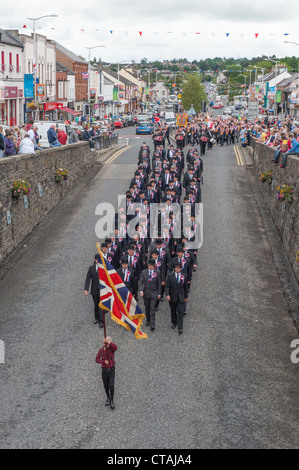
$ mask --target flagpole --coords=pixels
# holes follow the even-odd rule
[[[102,309],[103,319],[104,336],[104,340],[107,336],[106,335],[106,326],[105,315],[105,311],[106,310]],[[107,344],[105,341],[105,347],[104,345],[105,351],[105,357],[107,361],[108,359],[107,348]],[[100,282],[100,269],[99,272],[99,284]],[[101,299],[99,297],[99,305]],[[107,366],[106,364],[106,368],[108,368]],[[100,305],[99,306],[101,309]],[[100,289],[99,290],[100,292]]]

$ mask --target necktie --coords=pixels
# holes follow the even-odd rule
[[[177,284],[179,284],[179,275],[177,273]]]

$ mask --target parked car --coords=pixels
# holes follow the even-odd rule
[[[151,122],[145,121],[141,121],[143,122],[138,123],[136,127],[136,134],[153,134],[154,130],[153,124]]]
[[[56,129],[59,128],[66,132],[69,136],[71,132],[71,126],[67,124],[65,124],[59,121],[34,121],[34,125],[38,127],[39,143],[40,144],[42,148],[49,148],[49,145],[47,133],[48,129],[55,123]]]
[[[127,126],[135,126],[135,121],[133,117],[129,115],[125,116],[124,117],[124,121],[125,121]]]
[[[213,109],[219,109],[223,108],[223,104],[220,102],[217,103],[213,105]]]
[[[232,112],[230,108],[231,107],[226,107],[225,109],[224,107],[223,113],[225,114],[229,114],[229,116]]]
[[[113,118],[113,123],[115,128],[123,128],[124,126],[123,121],[119,118],[115,118],[114,120]]]

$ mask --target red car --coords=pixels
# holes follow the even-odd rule
[[[123,122],[121,119],[114,119],[113,121],[115,128],[122,128],[124,127]]]
[[[213,105],[213,109],[219,109],[223,108],[223,104],[221,103],[217,103]]]

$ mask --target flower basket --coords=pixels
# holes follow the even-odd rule
[[[273,176],[272,172],[268,170],[269,171],[266,171],[262,173],[261,173],[260,177],[260,181],[265,182],[267,181],[268,182],[271,184],[272,182]]]
[[[276,196],[279,202],[287,201],[290,203],[292,202],[293,198],[293,193],[294,191],[292,186],[284,184],[285,185],[279,186],[276,188],[277,190]]]
[[[28,182],[27,180],[20,179],[15,181],[14,181],[11,187],[12,195],[13,197],[17,198],[21,196],[22,195],[28,195],[31,191],[31,186]]]
[[[67,180],[67,179],[69,172],[68,170],[61,168],[59,168],[59,169],[55,171],[55,181],[58,182],[62,181],[63,180]]]

